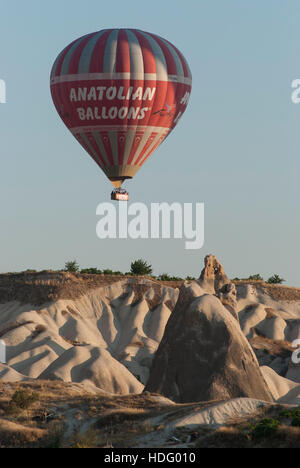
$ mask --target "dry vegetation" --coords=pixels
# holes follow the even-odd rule
[[[222,448],[283,447],[296,448],[300,447],[300,410],[279,405],[263,408],[253,417],[232,420],[220,427],[196,426],[192,428],[184,427],[175,428],[167,435],[165,430],[169,423],[190,413],[210,406],[213,402],[176,405],[160,404],[155,395],[146,393],[139,395],[116,396],[94,395],[85,390],[80,384],[45,381],[31,381],[24,383],[0,383],[0,448],[24,447],[29,448],[62,448],[66,447],[77,448],[122,448],[141,447],[144,439],[147,447],[147,437],[156,436],[156,447]],[[152,422],[154,417],[157,423]]]
[[[55,381],[32,381],[24,383],[0,383],[0,448],[17,447],[104,447],[112,445],[116,448],[132,447],[140,436],[154,429],[146,422],[149,418],[160,414],[166,410],[166,406],[162,406],[149,394],[121,396],[94,395],[85,390],[80,384],[66,383]]]
[[[88,290],[107,286],[116,282],[123,281],[127,282],[136,289],[136,301],[138,301],[142,291],[138,290],[144,286],[147,290],[147,285],[142,285],[140,281],[146,279],[158,285],[156,293],[160,294],[161,287],[165,286],[173,288],[178,288],[182,285],[183,281],[161,281],[151,277],[107,275],[101,274],[83,274],[77,273],[44,271],[35,273],[30,272],[16,273],[0,274],[0,303],[16,300],[22,303],[29,303],[36,306],[55,301],[59,299],[68,299],[73,300],[78,298],[87,293]],[[265,293],[271,296],[274,300],[281,301],[289,301],[300,300],[300,289],[286,286],[265,284],[261,281],[233,281],[236,285],[243,284],[252,284]],[[151,309],[156,305],[152,304]]]
[[[16,300],[22,303],[29,303],[37,306],[60,299],[76,299],[87,293],[88,290],[103,286],[104,287],[124,279],[124,277],[113,276],[78,274],[80,273],[52,272],[45,271],[45,272],[30,273],[0,274],[0,303],[3,303]]]
[[[182,281],[177,282],[171,281],[159,281],[150,277],[109,275],[97,274],[86,274],[63,272],[57,272],[43,271],[45,272],[30,273],[26,272],[13,274],[0,274],[0,303],[12,301],[18,301],[21,303],[29,303],[35,306],[40,306],[43,304],[53,302],[59,299],[74,300],[81,297],[89,291],[89,290],[107,286],[120,281],[124,281],[126,285],[133,287],[136,295],[135,302],[139,302],[142,293],[149,289],[151,284],[155,288],[156,297],[151,304],[151,308],[155,307],[155,303],[161,295],[161,287],[166,286],[174,288],[181,286]],[[145,279],[152,282],[148,285],[140,282]]]
[[[37,380],[19,383],[0,383],[0,448],[13,447],[74,447],[78,448],[99,447],[112,447],[117,448],[136,447],[141,438],[153,433],[163,434],[166,425],[175,418],[210,405],[212,402],[177,405],[161,405],[155,396],[148,394],[121,396],[110,396],[99,393],[95,394],[90,393],[80,384],[55,381],[41,381]],[[125,286],[130,285],[134,292],[133,305],[141,301],[146,291],[151,287],[155,293],[152,300],[147,301],[152,311],[161,300],[163,286],[175,288],[181,287],[182,281],[160,281],[148,278],[153,283],[141,282],[141,277],[110,276],[60,272],[41,272],[0,275],[0,303],[14,300],[39,306],[60,299],[76,299],[87,293],[88,290],[107,286],[119,281],[124,281],[124,295],[129,294]],[[187,447],[300,447],[300,415],[284,413],[284,408],[278,405],[252,418],[231,422],[217,429],[201,426],[191,429],[184,428],[176,429],[173,436]],[[289,342],[268,339],[262,336],[256,336],[249,340],[254,349],[261,349],[272,356],[289,357],[294,350]],[[277,301],[287,301],[300,300],[300,289],[247,281]],[[11,322],[0,330],[0,337],[9,331],[25,323]],[[164,416],[162,425],[151,425],[149,420],[157,416]],[[43,326],[39,325],[32,331],[33,338],[43,332]],[[267,318],[271,319],[278,314],[271,308],[266,308]],[[76,311],[68,307],[64,314],[78,315]],[[159,447],[166,446],[166,441],[162,436]],[[76,347],[81,343],[65,339]],[[174,306],[169,300],[166,304],[172,311]],[[144,346],[142,342],[137,341],[133,344],[138,347]],[[180,294],[179,301],[185,301],[184,294]]]
[[[259,350],[259,349],[263,350],[270,355],[275,357],[279,357],[286,358],[291,356],[291,353],[295,351],[295,349],[288,341],[278,340],[274,340],[261,336],[256,336],[249,339],[250,344],[255,350]]]
[[[295,301],[300,301],[300,288],[287,286],[280,284],[269,284],[259,280],[255,281],[249,280],[233,280],[232,282],[237,286],[245,284],[255,286],[259,292],[265,293],[269,295],[273,300],[278,301],[288,301],[286,302]]]
[[[290,409],[288,410],[284,407],[277,405],[263,410],[258,414],[253,417],[241,419],[229,423],[217,429],[200,428],[194,447],[197,448],[300,448],[300,422],[299,409]]]

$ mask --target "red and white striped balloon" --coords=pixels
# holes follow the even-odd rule
[[[86,35],[74,41],[61,52],[54,63],[51,74],[51,93],[56,109],[66,126],[109,178],[115,187],[120,187],[125,179],[132,178],[150,156],[176,125],[186,108],[191,92],[192,77],[188,64],[179,50],[167,40],[153,34],[133,29],[109,29]]]

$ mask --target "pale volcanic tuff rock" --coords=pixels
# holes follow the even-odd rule
[[[222,265],[214,255],[207,255],[204,260],[205,264],[204,268],[201,273],[199,280],[200,285],[207,293],[216,295],[227,309],[233,315],[236,320],[239,320],[237,312],[237,305],[236,288],[234,284],[230,281],[225,273]]]
[[[230,282],[217,258],[209,254],[205,259],[205,266],[198,281],[186,282],[178,295],[182,282],[175,281],[161,282],[141,277],[87,275],[48,271],[0,275],[0,337],[6,344],[7,363],[0,365],[0,380],[10,382],[46,378],[82,383],[76,385],[88,385],[100,392],[119,393],[140,392],[149,379],[149,386],[159,374],[161,388],[169,390],[166,382],[175,387],[174,395],[185,393],[191,380],[195,388],[202,386],[201,393],[193,393],[192,398],[210,398],[215,395],[250,394],[263,393],[263,385],[256,364],[251,364],[252,358],[248,343],[241,336],[238,319],[243,333],[248,338],[260,364],[267,367],[272,376],[285,377],[288,385],[296,383],[296,387],[289,392],[286,385],[281,385],[281,398],[290,403],[298,400],[300,365],[291,363],[292,341],[300,338],[300,289],[251,281]],[[170,368],[167,373],[165,363],[156,375],[149,376],[153,358],[164,334],[166,325],[172,313],[163,343],[167,340],[169,348],[166,362]],[[274,389],[268,373],[267,378],[272,394]],[[243,381],[243,359],[247,372]],[[174,318],[172,312],[177,302]],[[206,377],[206,387],[202,385]]]
[[[225,285],[231,283],[225,273],[224,269],[222,265],[214,255],[207,255],[204,260],[205,265],[202,271],[199,279],[199,283],[204,290],[208,293],[213,294],[219,290]]]
[[[39,377],[39,379],[46,380],[59,380],[68,382],[91,383],[107,392],[115,394],[120,394],[139,393],[143,391],[143,386],[126,367],[113,358],[109,352],[104,348],[92,346],[77,346],[69,349],[53,362],[49,366]]]
[[[6,364],[0,368],[0,380],[47,379],[89,383],[108,393],[140,393],[143,389],[143,384],[147,381],[152,358],[164,333],[165,325],[177,300],[178,290],[164,286],[143,278],[107,278],[96,275],[72,275],[68,273],[50,273],[38,274],[2,275],[2,293],[0,288],[0,337],[6,344]],[[38,305],[42,300],[46,301],[42,305]]]
[[[202,291],[199,285],[192,287],[184,284],[181,289],[177,304],[166,326],[165,333],[155,356],[145,390],[160,394],[180,403],[196,401],[221,400],[242,397],[249,397],[272,402],[272,396],[260,371],[258,363],[252,348],[243,334],[237,322],[216,296],[209,294],[203,294],[198,297],[194,297]]]

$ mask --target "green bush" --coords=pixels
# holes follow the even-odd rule
[[[161,281],[171,281],[171,276],[166,273],[164,273],[160,275],[159,274],[158,279]]]
[[[83,274],[102,274],[102,271],[97,269],[98,268],[85,268],[87,269],[82,269],[81,272]]]
[[[286,418],[288,419],[299,416],[300,418],[300,409],[298,408],[291,408],[293,409],[284,410],[280,412],[279,417],[282,418]]]
[[[80,267],[76,260],[72,260],[74,261],[69,261],[65,263],[65,271],[70,272],[78,272],[80,268]]]
[[[231,280],[232,281],[264,281],[264,279],[261,275],[257,273],[257,274],[250,275],[246,278],[242,278],[236,277]]]
[[[131,273],[135,275],[151,275],[152,273],[152,266],[142,259],[139,259],[131,263]]]
[[[300,415],[296,416],[292,419],[291,424],[291,426],[296,427],[300,427]]]
[[[36,392],[32,392],[32,394],[29,390],[23,389],[18,389],[13,395],[9,403],[9,411],[12,412],[22,409],[27,409],[39,400],[39,394]]]
[[[259,274],[253,274],[255,275],[250,275],[248,278],[248,280],[259,281],[263,281],[263,277]]]
[[[277,432],[279,425],[279,421],[271,418],[263,418],[259,423],[254,426],[253,427],[252,431],[252,435],[254,439],[258,439],[267,437],[271,437]]]
[[[300,409],[294,408],[296,409],[285,410],[280,413],[279,417],[289,419],[291,419],[291,426],[296,427],[300,427]]]
[[[104,275],[112,275],[115,273],[110,269],[104,269],[103,272]]]
[[[286,281],[277,274],[275,274],[269,278],[266,282],[266,283],[271,284],[281,284]]]
[[[181,277],[171,276],[166,273],[164,273],[160,275],[159,274],[158,279],[161,281],[183,281],[183,279]]]

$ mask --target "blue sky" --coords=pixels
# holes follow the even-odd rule
[[[62,268],[67,260],[76,258],[82,267],[94,266],[127,271],[132,260],[142,257],[151,263],[156,274],[167,272],[176,275],[198,275],[202,268],[204,256],[209,253],[217,254],[230,277],[260,273],[266,278],[277,272],[291,285],[300,286],[299,262],[300,258],[299,240],[300,106],[291,102],[291,81],[300,77],[300,2],[276,0],[243,2],[236,0],[142,1],[113,2],[66,0],[38,1],[0,0],[1,21],[0,36],[0,78],[7,82],[7,104],[0,104],[0,271],[18,271],[26,269]],[[101,202],[108,201],[111,185],[96,165],[62,124],[52,104],[49,88],[49,75],[53,61],[62,48],[81,35],[109,27],[132,27],[159,34],[174,43],[185,55],[193,74],[193,89],[189,106],[179,125],[128,186],[133,201],[205,202],[205,245],[200,251],[185,250],[183,240],[101,240],[96,237],[96,206]]]

